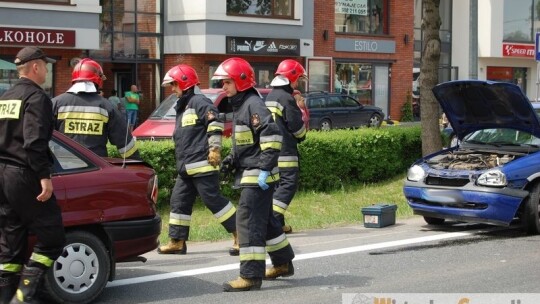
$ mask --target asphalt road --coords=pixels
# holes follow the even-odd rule
[[[364,228],[362,224],[347,227],[299,232],[288,236],[296,254],[294,276],[273,281],[264,281],[261,291],[234,293],[222,293],[222,282],[238,277],[238,257],[228,257],[227,249],[231,242],[196,243],[188,242],[188,255],[159,255],[154,252],[146,254],[147,263],[136,262],[117,264],[117,279],[110,283],[96,303],[266,303],[344,303],[342,299],[350,294],[379,293],[540,293],[540,236],[527,236],[517,227],[504,228],[482,225],[451,223],[437,229],[426,225],[420,217],[414,217],[384,228]]]

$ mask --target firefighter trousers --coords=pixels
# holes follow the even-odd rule
[[[292,200],[297,190],[298,186],[299,176],[299,172],[298,168],[294,168],[284,169],[280,168],[280,180],[278,185],[273,196],[273,212],[276,219],[280,222],[281,226],[285,225],[284,215]]]
[[[30,169],[4,164],[0,164],[0,268],[1,272],[15,273],[21,271],[22,267],[26,260],[28,252],[28,237],[29,231],[35,235],[36,239],[28,265],[34,267],[39,267],[43,269],[50,267],[56,258],[62,253],[65,242],[65,234],[63,226],[61,212],[54,195],[47,202],[39,202],[36,198],[42,191],[40,182],[36,174]]]
[[[281,265],[290,262],[294,257],[294,252],[278,220],[273,216],[272,207],[272,196],[275,188],[271,185],[269,189],[263,190],[258,187],[246,187],[242,188],[237,214],[237,224],[238,238],[240,249],[240,276],[244,278],[263,278],[265,273],[265,266],[266,252],[268,252],[273,265]]]
[[[198,194],[205,205],[229,233],[236,231],[236,209],[232,203],[221,194],[219,187],[219,173],[211,175],[185,178],[180,176],[177,177],[171,196],[170,203],[171,207],[169,223],[169,236],[171,239],[184,240],[188,240],[191,221],[191,217],[195,201]]]

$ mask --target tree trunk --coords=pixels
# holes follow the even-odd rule
[[[438,84],[438,72],[441,48],[441,43],[439,33],[441,22],[439,11],[440,0],[423,0],[423,18],[422,22],[423,38],[424,43],[422,53],[421,72],[419,77],[420,91],[421,119],[422,137],[422,155],[426,155],[440,150],[442,146],[441,135],[439,124],[439,105],[431,91],[434,86]]]

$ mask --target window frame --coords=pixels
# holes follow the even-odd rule
[[[291,8],[290,9],[290,16],[284,15],[278,15],[274,13],[275,11],[275,5],[274,3],[280,0],[266,0],[271,2],[271,14],[269,15],[252,14],[248,13],[238,13],[230,12],[228,8],[228,4],[229,0],[227,0],[226,9],[226,15],[228,16],[243,17],[255,17],[260,18],[275,19],[294,20],[295,12],[295,2],[294,0],[290,0],[291,5],[290,3]]]
[[[346,22],[346,24],[336,24],[336,21],[342,19],[347,20],[349,15],[350,16],[369,17],[369,23],[374,22],[371,17],[373,17],[372,10],[373,12],[372,5],[377,5],[372,2],[376,0],[365,0],[368,4],[368,13],[366,16],[360,15],[355,15],[339,13],[334,12],[334,30],[335,34],[342,35],[363,35],[382,36],[386,36],[390,34],[390,29],[389,25],[390,19],[390,0],[380,0],[382,3],[382,7],[378,12],[380,19],[378,27],[380,30],[375,31],[371,32],[371,25],[369,26],[370,30],[368,31],[349,31],[349,21]],[[340,16],[338,19],[338,14]]]

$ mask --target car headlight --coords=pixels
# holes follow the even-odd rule
[[[478,179],[477,180],[477,184],[479,185],[495,187],[499,187],[506,186],[507,184],[507,180],[505,174],[499,170],[490,170],[480,175]]]
[[[417,165],[414,165],[410,168],[409,169],[407,175],[407,179],[410,181],[419,181],[423,179],[425,175],[425,172],[423,168]]]

